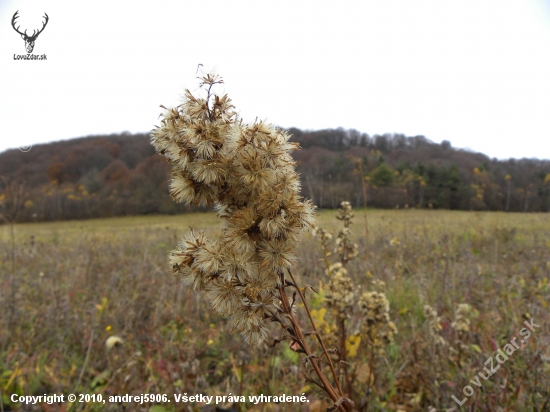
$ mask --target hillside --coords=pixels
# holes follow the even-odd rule
[[[333,208],[346,199],[357,205],[386,208],[405,207],[518,211],[550,211],[550,160],[525,159],[500,161],[479,153],[453,148],[450,142],[434,143],[422,136],[408,137],[401,134],[368,135],[355,130],[333,129],[310,131],[291,128],[289,132],[303,149],[294,153],[302,183],[302,193],[322,208]],[[147,134],[127,134],[94,136],[34,146],[29,152],[10,150],[0,154],[0,175],[6,179],[0,187],[0,210],[5,214],[13,213],[15,205],[11,202],[17,190],[23,188],[17,221],[41,221],[158,213],[178,213],[187,209],[175,204],[168,195],[169,168],[164,159],[156,155]]]

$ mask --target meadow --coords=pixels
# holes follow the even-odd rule
[[[3,410],[75,410],[214,411],[213,407],[202,404],[147,403],[38,405],[26,407],[10,402],[10,394],[30,395],[79,393],[108,395],[155,394],[260,395],[300,395],[304,393],[310,402],[302,404],[284,403],[236,404],[237,411],[321,411],[330,405],[320,398],[318,388],[305,382],[301,375],[303,360],[285,341],[274,347],[250,348],[209,305],[202,293],[190,293],[167,264],[167,255],[191,228],[216,233],[223,225],[213,212],[172,216],[149,216],[15,225],[13,247],[8,224],[0,227],[0,383]],[[399,333],[377,355],[357,349],[351,339],[347,344],[351,375],[363,402],[357,410],[382,411],[550,411],[550,286],[550,223],[549,214],[421,210],[355,210],[352,238],[358,244],[358,256],[346,266],[357,291],[380,290],[390,303],[390,316]],[[333,327],[323,311],[327,280],[319,241],[307,232],[299,246],[295,274],[319,293],[307,293],[319,326],[328,333]],[[497,353],[526,327],[525,322],[539,325],[509,358],[487,379],[478,376]],[[317,225],[336,232],[340,226],[331,209],[318,213]],[[122,341],[107,349],[106,340],[115,335]],[[361,365],[369,365],[367,378]],[[272,338],[281,333],[274,327]],[[231,408],[231,403],[217,406]]]

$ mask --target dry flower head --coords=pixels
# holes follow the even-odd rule
[[[470,328],[470,320],[469,318],[472,313],[472,307],[468,304],[462,303],[457,306],[455,313],[455,321],[451,325],[455,330],[461,333],[469,332]]]
[[[114,335],[109,337],[108,337],[105,342],[105,345],[108,350],[112,349],[113,347],[117,347],[123,344],[123,339],[118,336]]]
[[[361,327],[361,332],[377,347],[381,348],[385,345],[393,342],[394,335],[398,332],[395,325],[390,319],[389,311],[390,309],[389,302],[384,293],[372,291],[373,292],[366,292],[359,298],[359,306],[364,318]]]
[[[300,184],[290,152],[298,149],[298,145],[289,141],[289,135],[269,124],[259,121],[246,125],[239,119],[228,96],[212,94],[212,86],[224,82],[218,75],[206,74],[201,79],[201,84],[207,91],[207,97],[196,97],[187,89],[183,104],[171,109],[165,109],[161,123],[152,133],[152,143],[158,152],[169,160],[172,168],[171,195],[174,200],[188,205],[213,206],[219,218],[226,220],[227,226],[217,238],[208,238],[204,232],[190,232],[169,256],[169,264],[193,290],[204,290],[213,308],[230,319],[233,328],[241,333],[247,342],[256,345],[264,341],[267,335],[265,321],[278,313],[281,303],[278,286],[284,283],[285,271],[293,266],[296,258],[296,245],[302,232],[314,226],[313,215],[314,206],[299,195]]]
[[[424,305],[424,313],[428,322],[429,333],[430,339],[433,342],[437,345],[445,345],[446,343],[445,339],[439,334],[442,328],[440,323],[441,319],[438,315],[436,310],[432,307],[428,305]]]

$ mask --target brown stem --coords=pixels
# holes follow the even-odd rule
[[[330,275],[330,267],[331,265],[329,260],[328,259],[329,253],[325,243],[324,240],[321,243],[321,244],[323,251],[324,258],[326,269],[327,267],[327,274]]]
[[[319,333],[318,332],[307,303],[305,297],[297,283],[295,278],[289,268],[288,272],[303,303],[309,319],[318,341],[322,348],[324,354],[327,359],[330,368],[340,395],[339,397],[343,397],[344,393],[341,387],[333,364]]]
[[[343,362],[345,381],[346,383],[347,397],[351,399],[352,394],[351,393],[351,384],[348,371],[347,355],[345,343],[346,343],[346,332],[345,323],[344,319],[339,319],[340,337],[340,345],[341,359]]]
[[[325,390],[332,400],[336,403],[342,398],[342,393],[338,394],[336,390],[322,371],[317,361],[313,357],[313,353],[307,342],[300,326],[296,318],[292,312],[288,296],[287,297],[283,284],[279,285],[279,291],[284,310],[289,316],[292,323],[292,326],[297,338],[298,342],[308,357],[309,360],[321,382]],[[341,404],[338,408],[339,411],[344,412],[350,411],[353,409],[348,409],[346,402],[345,406]]]
[[[361,410],[367,411],[368,410],[369,402],[369,398],[371,390],[371,379],[373,375],[374,359],[374,344],[370,338],[369,339],[369,344],[371,348],[370,358],[369,363],[369,367],[368,384],[366,394],[366,399],[365,403],[361,406]]]

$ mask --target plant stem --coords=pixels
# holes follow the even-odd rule
[[[348,371],[347,355],[345,343],[346,343],[346,336],[345,319],[339,319],[340,339],[340,343],[341,361],[340,367],[342,367],[342,362],[343,362],[345,381],[346,383],[347,397],[351,399],[352,394],[351,393],[351,384]]]
[[[306,299],[297,283],[295,278],[289,269],[289,274],[303,303],[309,319],[318,341],[321,346],[329,364],[330,368],[335,380],[339,393],[343,396],[343,391],[338,381],[336,372],[331,359],[318,331],[315,324],[313,319],[308,305]]]
[[[315,368],[315,363],[311,362],[315,369],[319,377],[324,384],[323,379],[327,382],[336,397],[335,402],[344,396],[344,393],[341,387],[332,361],[317,329],[304,295],[297,283],[290,269],[288,272],[305,308],[311,325],[314,331],[318,341],[322,348],[324,354],[327,360],[335,381],[338,390],[337,394],[334,389],[322,372],[319,367]],[[339,410],[344,410],[352,411],[353,406],[348,410],[349,404],[345,402],[345,409],[340,405]],[[288,298],[284,292],[284,288],[281,287],[282,293],[288,304]],[[296,327],[302,335],[303,335],[299,326],[296,321],[295,323]],[[290,312],[291,317],[295,319],[291,313]],[[323,378],[320,378],[322,374]]]
[[[86,367],[88,363],[89,358],[92,344],[94,337],[94,331],[92,328],[90,338],[86,355],[85,360],[83,365],[77,382],[73,389],[73,393],[77,390],[79,385],[81,381]]]
[[[336,391],[336,390],[329,381],[322,371],[318,363],[313,358],[313,353],[307,342],[299,324],[291,309],[290,303],[283,286],[279,285],[279,290],[284,310],[289,316],[291,320],[293,329],[296,335],[296,337],[307,356],[316,373],[320,380],[322,385],[327,393],[334,402],[336,402],[342,397]],[[341,412],[346,412],[346,410],[342,405],[338,407]]]

